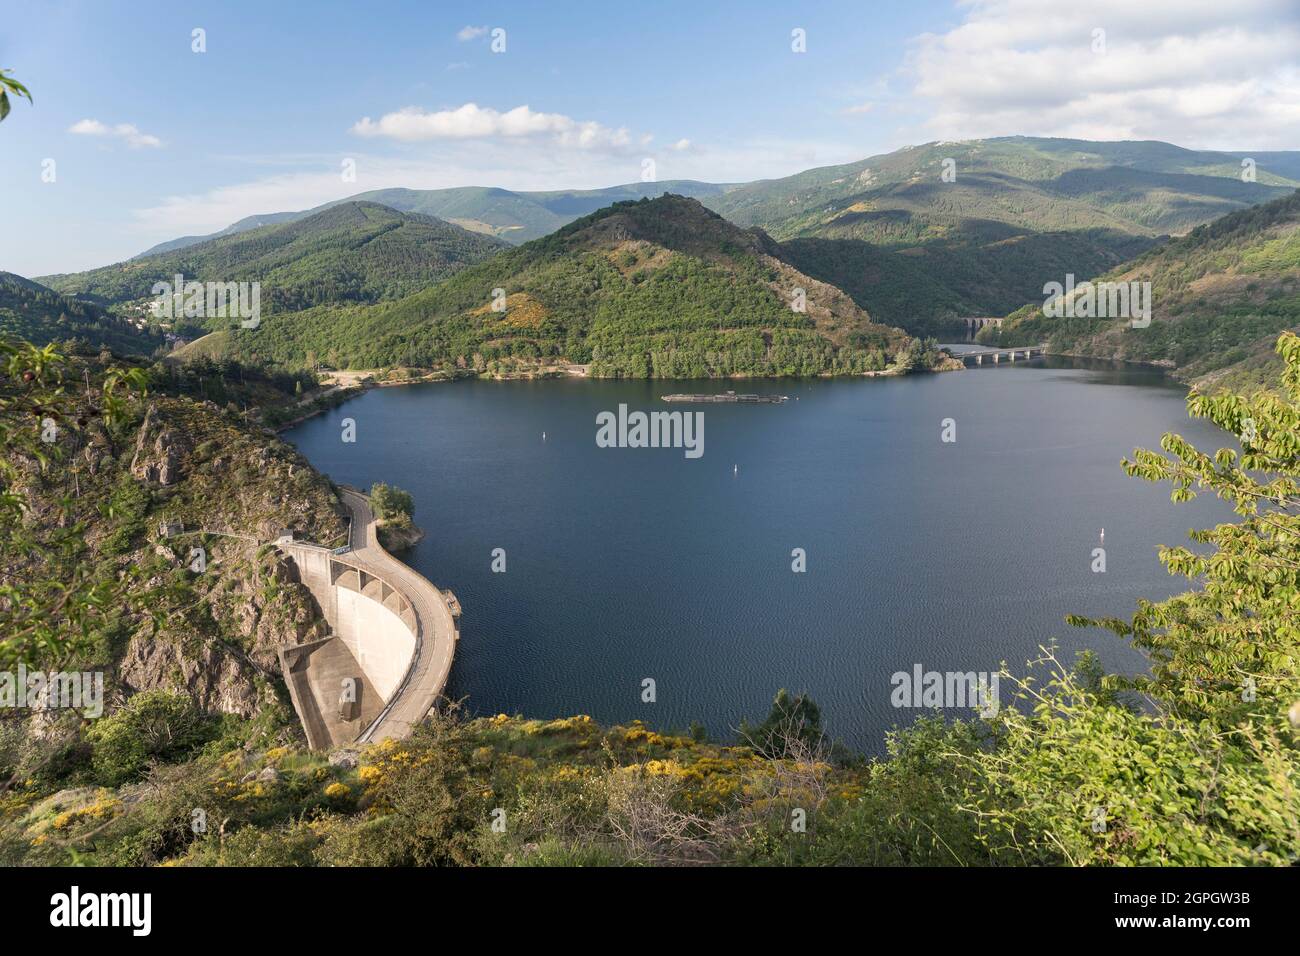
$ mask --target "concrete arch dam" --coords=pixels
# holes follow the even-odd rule
[[[284,677],[311,748],[322,749],[405,736],[422,720],[444,689],[457,639],[459,607],[454,596],[441,590],[379,547],[367,499],[347,490],[343,500],[353,514],[352,537],[360,540],[343,556],[314,544],[282,538],[276,543],[297,568],[299,579],[310,591],[333,632],[326,638],[298,645],[286,645],[278,650]]]

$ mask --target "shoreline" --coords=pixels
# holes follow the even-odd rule
[[[343,370],[353,384],[336,386],[307,402],[315,401],[330,395],[341,395],[338,401],[318,407],[269,429],[278,435],[362,395],[373,389],[401,387],[420,384],[449,383],[470,379],[502,382],[573,378],[579,378],[597,381],[620,381],[616,378],[592,378],[587,365],[550,366],[527,372],[490,375],[463,370],[449,372],[436,371],[400,380],[377,381],[369,377],[373,372]],[[847,374],[823,374],[812,376],[765,376],[743,375],[690,379],[634,379],[643,382],[664,381],[727,382],[766,379],[774,381],[792,381],[803,378],[835,379],[904,377],[910,375],[926,375],[969,370],[958,358],[937,367],[909,372],[894,368]],[[1175,376],[1176,368],[1159,362],[1148,362],[1061,352],[1044,352],[1043,357],[1066,358],[1161,370],[1170,380],[1186,387],[1191,386]]]
[[[761,379],[775,381],[792,381],[798,378],[894,378],[910,375],[936,375],[941,372],[960,372],[963,366],[960,362],[907,373],[897,368],[884,368],[879,371],[850,373],[846,375],[789,376],[733,375],[708,378],[622,378],[593,378],[589,372],[589,365],[571,365],[561,368],[548,368],[508,375],[487,375],[474,372],[432,372],[398,381],[374,381],[367,372],[347,372],[354,384],[330,388],[312,398],[304,399],[302,405],[307,406],[331,395],[339,395],[338,401],[312,408],[304,414],[275,425],[264,425],[276,435],[285,432],[374,389],[391,389],[406,385],[428,385],[437,382],[454,382],[472,378],[483,381],[541,381],[550,378],[588,378],[592,381],[752,381]]]

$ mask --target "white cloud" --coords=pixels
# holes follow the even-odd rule
[[[854,115],[863,114],[870,112],[875,108],[875,102],[865,102],[847,107],[842,111],[846,114]]]
[[[79,135],[103,137],[115,137],[123,140],[132,148],[150,147],[154,148],[162,146],[161,140],[152,135],[142,133],[135,125],[126,123],[109,126],[95,119],[86,118],[69,127],[68,132]]]
[[[467,42],[473,40],[486,34],[489,29],[485,26],[476,26],[468,25],[459,30],[456,35],[459,42]]]
[[[926,130],[934,138],[959,139],[1015,134],[1048,135],[1098,139],[1160,139],[1188,146],[1230,149],[1251,146],[1300,147],[1300,9],[1293,0],[1240,0],[1229,5],[1209,0],[970,0],[963,23],[943,34],[927,34],[917,38],[907,66],[916,95],[932,107]],[[1095,30],[1104,30],[1104,52],[1094,52]]]
[[[337,172],[295,172],[270,176],[254,181],[223,186],[200,193],[168,196],[156,205],[134,211],[135,232],[147,237],[147,242],[183,235],[215,232],[247,216],[275,212],[300,210],[362,191],[356,183],[345,184]]]
[[[631,141],[627,128],[611,128],[594,121],[579,121],[562,114],[535,112],[525,105],[503,112],[469,103],[455,109],[430,112],[414,106],[383,115],[378,121],[366,117],[354,124],[350,131],[363,137],[379,137],[408,142],[447,139],[452,140],[547,137],[562,145],[585,149],[626,147]]]
[[[691,141],[689,139],[681,138],[670,147],[675,151],[685,151],[690,149],[692,145]]]
[[[106,135],[110,132],[108,127],[97,120],[91,119],[84,119],[79,121],[69,128],[68,132],[76,134],[87,135]]]

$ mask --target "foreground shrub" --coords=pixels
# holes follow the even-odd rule
[[[119,711],[94,723],[86,735],[94,748],[92,762],[96,778],[106,786],[116,786],[139,777],[152,760],[170,762],[183,757],[208,738],[209,723],[188,697],[159,690],[137,694]]]

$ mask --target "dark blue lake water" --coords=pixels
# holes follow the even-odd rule
[[[808,691],[818,701],[833,737],[876,753],[887,729],[916,715],[890,705],[891,674],[921,664],[926,670],[989,671],[1033,657],[1039,644],[1057,641],[1067,657],[1090,646],[1112,670],[1142,669],[1142,657],[1108,634],[1076,630],[1063,623],[1065,613],[1129,615],[1139,597],[1161,598],[1187,588],[1157,562],[1157,544],[1184,544],[1187,530],[1230,518],[1230,509],[1213,499],[1173,506],[1166,488],[1126,477],[1118,462],[1136,446],[1156,447],[1163,432],[1175,429],[1205,449],[1228,443],[1214,427],[1186,419],[1183,392],[1152,370],[1056,367],[1040,363],[898,379],[744,381],[738,390],[790,395],[785,405],[669,405],[658,400],[664,393],[724,390],[724,383],[591,381],[463,382],[375,390],[285,434],[317,467],[338,481],[364,487],[381,480],[412,491],[426,539],[402,556],[438,585],[455,590],[465,611],[449,694],[467,697],[471,711],[546,717],[584,713],[604,722],[640,718],[655,728],[683,728],[697,719],[716,735],[728,735],[743,716],[763,717],[777,688]],[[679,449],[598,448],[596,416],[622,403],[636,411],[704,411],[704,455],[692,461]],[[1090,569],[1103,527],[1107,571]],[[341,442],[343,418],[356,419],[356,444]],[[656,680],[657,702],[641,702],[644,678]],[[807,552],[807,572],[791,571],[794,548]],[[957,441],[940,441],[945,418],[955,419]],[[496,548],[506,551],[506,573],[490,570]]]

